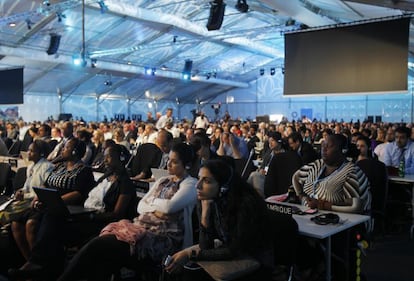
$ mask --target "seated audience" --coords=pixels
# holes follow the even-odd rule
[[[314,161],[318,158],[316,152],[313,148],[309,143],[303,141],[301,134],[298,132],[292,132],[288,137],[288,143],[291,150],[297,152],[297,154],[301,157],[304,164],[307,164]]]
[[[16,202],[10,205],[5,211],[9,213],[8,219],[12,222],[11,227],[13,236],[21,253],[26,260],[29,258],[31,249],[32,249],[35,241],[35,231],[40,213],[32,209],[33,205],[32,203],[35,196],[33,189],[33,186],[40,187],[44,187],[47,179],[53,168],[53,165],[45,159],[49,152],[49,147],[47,143],[41,140],[36,140],[29,146],[28,155],[28,159],[34,163],[29,165],[26,172],[27,173],[26,180],[23,187],[15,192],[15,196]]]
[[[128,141],[124,139],[125,137],[125,136],[124,132],[122,128],[116,128],[113,133],[113,138],[116,144],[123,145],[129,152],[130,148],[130,145]]]
[[[151,178],[152,174],[151,172],[151,168],[158,168],[162,169],[166,168],[168,157],[170,151],[173,138],[171,134],[167,131],[165,129],[161,129],[157,135],[155,144],[151,143],[146,143],[139,146],[135,155],[131,162],[131,178],[133,181],[137,181]]]
[[[86,198],[90,190],[94,187],[95,183],[91,169],[83,164],[81,157],[85,154],[86,148],[84,143],[76,138],[72,138],[65,143],[60,158],[62,162],[58,163],[51,172],[45,183],[46,187],[57,189],[64,202],[69,205],[82,205]],[[40,222],[39,230],[31,235],[37,235],[37,238],[33,246],[32,253],[28,261],[19,269],[11,269],[11,275],[18,277],[34,271],[41,271],[41,266],[54,265],[56,270],[62,265],[57,262],[62,260],[62,253],[58,251],[58,247],[55,247],[51,244],[59,242],[60,237],[50,237],[46,235],[50,226],[50,221],[55,221],[54,215],[46,211],[41,213],[37,218]],[[44,204],[38,200],[37,195],[33,200],[33,207],[38,210],[44,209]],[[23,245],[27,245],[26,241],[16,241],[16,243]],[[19,238],[25,239],[25,236]]]
[[[372,158],[371,147],[370,149],[371,142],[369,138],[365,136],[359,136],[356,143],[356,147],[358,151],[359,152],[355,161],[356,162],[363,160]]]
[[[247,158],[248,154],[247,145],[243,140],[232,133],[227,132],[223,132],[220,137],[220,144],[216,152],[220,156],[230,156],[234,158],[234,159],[238,159]]]
[[[268,144],[270,149],[266,150],[266,154],[264,155],[263,160],[259,167],[257,171],[253,171],[249,176],[247,182],[253,186],[260,196],[264,198],[264,187],[265,177],[268,171],[269,167],[274,155],[278,153],[285,152],[282,146],[282,135],[278,132],[268,132]]]
[[[41,250],[41,248],[35,248],[34,256],[30,260],[30,265],[26,264],[25,268],[16,274],[29,277],[48,265],[46,262],[52,263],[45,254],[63,252],[63,245],[67,243],[78,245],[82,245],[86,240],[99,234],[100,230],[109,223],[122,219],[132,219],[136,214],[136,201],[135,188],[130,179],[125,169],[123,159],[122,150],[119,145],[114,144],[105,149],[105,161],[106,171],[104,175],[98,180],[99,184],[90,192],[84,206],[96,209],[97,212],[71,218],[67,221],[64,217],[47,215],[43,218],[42,225],[48,225],[39,235],[39,241],[47,240],[47,252]],[[64,254],[54,256],[53,264],[57,264],[57,258],[62,258],[61,263],[63,263]],[[55,274],[60,273],[57,269]],[[34,263],[39,261],[39,265]]]
[[[61,128],[63,138],[55,147],[52,152],[48,155],[47,160],[53,162],[51,163],[56,163],[60,161],[61,157],[61,154],[64,147],[69,140],[73,138],[73,126],[72,122],[68,121],[64,122]]]
[[[409,128],[405,127],[398,127],[395,131],[395,141],[387,144],[384,151],[384,164],[388,167],[393,167],[398,169],[401,161],[404,161],[405,174],[414,174],[414,143],[410,139],[411,133]]]
[[[344,150],[347,148],[346,139],[343,135],[336,134],[328,136],[322,147],[322,158],[315,161],[304,166],[294,174],[292,181],[295,191],[304,204],[311,208],[315,208],[343,212],[349,212],[366,214],[370,211],[371,197],[369,189],[369,184],[364,173],[354,164],[346,159]]]
[[[197,211],[200,229],[198,247],[190,247],[175,253],[172,257],[172,262],[165,268],[169,272],[174,272],[182,268],[187,262],[231,260],[248,255],[259,262],[262,267],[261,273],[269,272],[273,265],[273,255],[270,240],[266,232],[267,210],[264,202],[251,186],[234,173],[234,169],[222,160],[217,159],[204,162],[199,173],[199,180],[197,184]],[[185,280],[213,280],[201,268],[197,270],[185,270],[184,274]],[[251,280],[269,280],[262,276],[254,276]]]
[[[85,128],[81,128],[77,130],[77,136],[79,139],[79,140],[84,142],[86,146],[86,151],[84,155],[83,155],[81,159],[84,163],[84,164],[89,165],[92,163],[93,159],[93,155],[96,154],[95,151],[95,147],[91,140],[92,136],[92,134]]]
[[[195,177],[198,176],[198,172],[200,167],[202,163],[210,159],[213,159],[218,157],[216,153],[215,152],[211,150],[211,141],[208,136],[204,133],[197,133],[192,137],[190,145],[191,144],[192,145],[196,155],[194,163],[189,173]]]
[[[348,161],[345,156],[347,140],[345,136],[338,134],[327,136],[327,140],[322,143],[322,158],[315,161],[304,166],[293,175],[292,182],[296,193],[302,201],[302,203],[310,208],[324,210],[330,210],[338,212],[345,212],[365,214],[370,214],[371,204],[371,196],[369,183],[367,178],[363,171],[353,163]],[[319,280],[323,272],[323,254],[313,241],[304,238],[299,241],[297,258],[296,261],[298,266],[297,279],[302,280]],[[333,254],[339,257],[338,260],[351,257],[346,246],[349,241],[344,233],[340,233],[332,237],[334,241],[332,250]],[[346,275],[343,261],[339,262],[335,260],[332,268],[333,280],[343,280]]]
[[[110,224],[103,229],[100,235],[92,240],[80,250],[70,262],[63,274],[58,280],[106,280],[114,272],[124,265],[130,262],[136,263],[144,259],[149,259],[159,264],[168,253],[175,252],[192,244],[191,212],[196,202],[196,179],[189,176],[186,168],[193,160],[193,152],[191,146],[183,143],[179,143],[173,147],[170,153],[167,167],[170,175],[159,179],[150,190],[140,201],[138,205],[139,216],[132,221],[124,220]]]

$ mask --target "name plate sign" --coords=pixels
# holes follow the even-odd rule
[[[294,207],[285,205],[272,202],[266,202],[267,206],[267,208],[273,211],[286,215],[292,216],[293,212],[293,208]]]

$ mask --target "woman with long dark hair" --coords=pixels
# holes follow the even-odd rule
[[[267,209],[264,201],[250,185],[235,174],[233,168],[221,158],[204,162],[199,171],[199,180],[197,184],[197,196],[198,200],[197,209],[200,224],[199,241],[199,247],[190,247],[174,254],[171,262],[165,269],[169,272],[174,272],[190,261],[212,261],[236,259],[247,255],[258,261],[264,270],[273,266],[273,257],[271,243],[266,231]],[[198,280],[212,280],[202,269],[196,271],[192,269],[189,279]],[[215,242],[216,238],[220,243]],[[193,274],[198,274],[195,278]]]

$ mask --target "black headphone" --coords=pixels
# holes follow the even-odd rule
[[[74,146],[72,152],[72,156],[78,156],[76,157],[80,159],[82,158],[86,151],[86,147],[85,143],[80,140],[76,138],[74,138]]]
[[[316,216],[311,218],[312,221],[319,225],[335,224],[339,223],[340,218],[339,217],[337,214],[331,213],[328,213],[319,215]]]
[[[233,178],[233,173],[234,175],[233,168],[230,166],[228,166],[230,171],[230,175],[227,181],[222,185],[221,186],[219,192],[219,197],[221,197],[227,193],[229,191],[230,187],[230,183],[232,182]]]

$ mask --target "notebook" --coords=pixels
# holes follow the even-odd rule
[[[58,191],[58,190],[50,188],[37,187],[33,187],[33,189],[37,195],[40,201],[45,205],[45,209],[49,212],[55,215],[60,216],[70,216],[95,212],[97,210],[90,208],[84,208],[83,206],[71,205],[66,205]]]
[[[162,177],[169,176],[168,170],[164,169],[151,168],[152,177],[156,180],[157,180]]]

